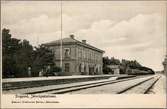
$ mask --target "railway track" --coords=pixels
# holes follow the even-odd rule
[[[121,92],[118,93],[120,94],[122,93],[127,94],[139,94],[144,93],[142,94],[147,94],[147,93],[152,87],[161,77],[162,76],[159,76],[155,77],[146,81],[144,81],[140,83],[126,89],[121,91]]]
[[[106,80],[102,80],[98,82],[99,81],[85,82],[76,84],[72,85],[74,84],[71,85],[71,84],[61,87],[57,87],[49,89],[42,90],[38,91],[28,92],[24,94],[43,94],[41,93],[50,94],[61,94],[73,91],[75,91],[89,88],[96,87],[108,84],[115,83],[119,82],[126,81],[137,78],[139,77],[126,78],[124,79],[113,80],[113,77],[110,77],[112,78]]]
[[[138,80],[136,83],[132,84],[130,84],[130,85],[126,87],[113,92],[113,93],[120,94],[126,92],[127,94],[127,90],[132,90],[133,88],[148,82],[151,81],[155,83],[158,79],[160,77],[154,76],[150,76],[146,77],[136,77],[123,79],[117,80],[112,80],[112,78],[110,79],[99,82],[93,82],[82,84],[75,85],[71,85],[64,87],[55,88],[42,90],[39,91],[29,92],[25,94],[62,94],[74,92],[74,93],[80,91],[87,89],[88,90],[94,88],[103,86],[107,85],[116,84],[122,83],[122,85],[125,81],[129,82],[127,81],[133,81]],[[152,86],[147,85],[150,87]],[[139,81],[138,79],[139,79],[141,80]],[[118,85],[117,87],[119,87]]]
[[[148,77],[138,78],[126,81],[114,83],[114,84],[103,85],[103,86],[93,88],[82,90],[70,92],[68,93],[75,94],[104,94],[102,93],[106,94],[108,93],[109,94],[132,94],[130,93],[135,94],[142,94],[147,93],[148,90],[157,82],[160,77],[161,76],[151,76],[153,77]]]
[[[46,86],[21,89],[5,91],[3,91],[4,94],[7,93],[32,94],[64,94],[75,93],[79,94],[88,93],[92,94],[95,93],[102,93],[99,91],[103,90],[105,94],[105,92],[112,94],[117,94],[128,93],[126,94],[133,93],[147,93],[152,86],[159,80],[160,76],[154,75],[150,75],[146,76],[139,76],[128,78],[122,78],[120,79],[116,77],[112,77],[108,79],[96,81],[83,82],[73,83],[61,85],[50,85]]]
[[[54,80],[53,82],[51,83],[56,85],[49,85],[34,87],[28,87],[27,85],[27,88],[23,88],[17,87],[19,88],[13,89],[14,88],[7,90],[3,90],[3,94],[10,94],[8,93],[13,94],[29,94],[44,93],[46,92],[58,90],[71,88],[73,87],[84,86],[94,84],[102,83],[107,82],[111,82],[109,81],[116,82],[111,80],[113,80],[117,79],[121,81],[124,80],[122,81],[127,80],[125,79],[129,80],[134,77],[137,77],[135,76],[111,76],[110,79],[97,80],[93,81],[78,82],[74,83],[62,84],[56,84]],[[128,79],[126,78],[130,78]]]

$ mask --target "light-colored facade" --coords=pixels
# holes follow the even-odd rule
[[[90,45],[86,43],[86,40],[82,40],[82,42],[79,41],[75,39],[73,35],[70,36],[70,37],[62,39],[62,75],[97,75],[102,74],[102,67],[103,63],[102,62],[102,58],[104,51]],[[54,52],[55,56],[55,64],[60,67],[60,42],[61,44],[60,40],[56,40],[58,41],[54,41],[49,43],[44,44],[46,45]]]

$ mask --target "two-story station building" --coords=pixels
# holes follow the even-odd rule
[[[64,38],[61,40],[63,41],[59,40],[54,41],[44,44],[47,46],[54,52],[55,56],[55,65],[60,67],[61,55],[61,51],[59,50],[62,50],[62,75],[96,75],[103,74],[102,69],[103,61],[102,63],[102,58],[104,51],[88,44],[86,41],[86,40],[79,41],[74,38],[74,35],[70,35],[70,37]],[[61,45],[61,41],[62,43],[62,47],[60,47]]]

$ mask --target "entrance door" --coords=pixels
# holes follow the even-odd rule
[[[89,75],[94,75],[94,68],[93,67],[89,67]]]
[[[65,72],[69,72],[70,70],[70,64],[69,63],[65,63]]]

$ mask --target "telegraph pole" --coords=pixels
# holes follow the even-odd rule
[[[63,27],[62,22],[62,0],[60,2],[60,7],[61,5],[60,9],[61,7],[60,13],[61,11],[60,15],[61,13],[60,17],[61,15],[61,33],[60,46],[60,66],[62,70],[62,57],[63,59],[62,54],[63,56],[62,49],[62,31]]]

